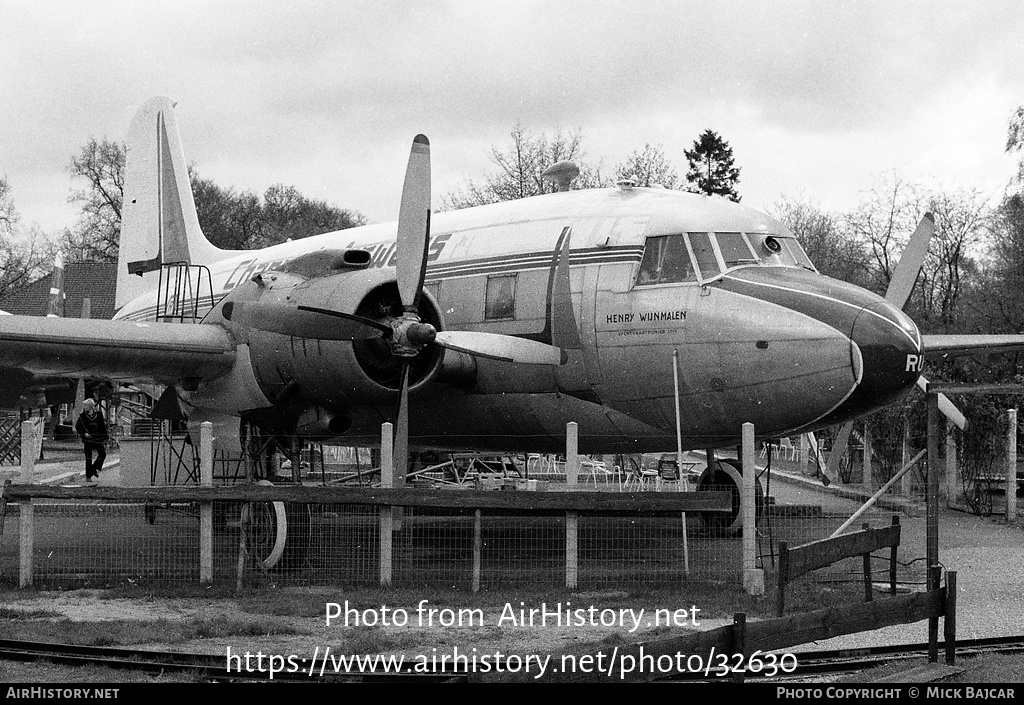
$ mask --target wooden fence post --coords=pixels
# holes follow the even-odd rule
[[[945,658],[948,665],[955,665],[956,631],[957,571],[947,571],[946,576],[945,610],[944,625]]]
[[[734,613],[732,655],[739,654],[745,657],[747,648],[746,645],[746,617],[745,613]],[[745,658],[741,663],[741,668],[734,670],[732,674],[732,680],[735,682],[743,682],[744,678]],[[733,659],[729,658],[729,664],[733,663]]]
[[[864,425],[863,440],[863,462],[862,483],[866,490],[870,492],[874,490],[874,481],[872,463],[872,449],[871,442],[870,423],[865,421]]]
[[[33,499],[22,499],[19,504],[19,524],[20,528],[19,553],[19,587],[30,587],[33,582],[34,519]],[[33,433],[35,428],[33,423],[25,420],[21,425],[21,483],[26,484],[32,484],[34,471],[35,459],[33,451],[34,445]]]
[[[940,416],[938,406],[938,395],[933,393],[926,394],[927,420],[926,509],[926,554],[929,566],[939,566],[938,496],[939,483],[938,478],[939,467],[938,454]]]
[[[946,446],[946,504],[947,508],[954,506],[957,502],[962,492],[962,486],[957,457],[957,448],[955,432],[956,425],[947,423]]]
[[[576,589],[578,585],[578,511],[566,511],[565,533],[566,587],[570,589]],[[571,491],[576,488],[578,481],[579,460],[578,453],[578,426],[576,422],[568,422],[566,430],[566,461],[565,465],[567,489]]]
[[[873,601],[872,572],[871,561],[871,552],[864,552],[863,557],[864,583],[865,593],[865,602]],[[863,523],[862,527],[864,531],[871,531],[871,527],[869,523]]]
[[[208,585],[213,583],[213,501],[200,502],[200,562],[199,571],[201,584]],[[204,487],[213,487],[213,424],[207,420],[201,424],[199,449],[200,457],[200,484]]]
[[[785,585],[789,578],[789,553],[788,542],[782,541],[779,545],[779,560],[777,576],[776,601],[777,602],[776,615],[781,618],[784,615],[785,603]]]
[[[756,568],[756,485],[757,481],[755,461],[755,426],[750,422],[742,424],[742,467],[743,471],[741,493],[741,512],[743,520],[742,532],[743,578],[744,588],[749,595],[762,596],[765,590],[763,570]]]
[[[928,661],[935,664],[938,660],[938,616],[933,615],[928,618]],[[933,565],[928,570],[927,585],[928,591],[939,589],[942,571],[941,565]]]
[[[474,513],[473,557],[472,592],[479,592],[481,584],[482,544],[481,509],[476,509]]]
[[[383,505],[380,509],[379,538],[379,582],[382,587],[388,587],[392,586],[393,568],[393,526],[394,522],[393,507]],[[392,423],[382,423],[381,442],[381,488],[390,488],[394,486],[393,429]]]
[[[1017,500],[1016,496],[1017,482],[1017,408],[1007,410],[1008,423],[1007,446],[1006,489],[1006,514],[1005,519],[1007,523],[1015,523],[1017,516]]]
[[[901,466],[906,466],[912,455],[910,441],[910,424],[908,416],[904,414],[903,421],[902,448]],[[902,478],[900,486],[900,493],[904,496],[910,496],[912,489],[912,473],[907,473]]]
[[[897,556],[898,546],[890,546],[890,563],[889,570],[890,592],[894,596],[897,591]],[[900,517],[897,515],[893,515],[891,523],[894,528],[900,526]]]

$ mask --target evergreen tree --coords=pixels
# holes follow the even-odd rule
[[[691,184],[690,192],[725,196],[735,202],[741,201],[736,189],[739,178],[740,169],[734,166],[734,160],[732,150],[727,143],[716,133],[707,129],[694,144],[692,149],[684,152],[689,162],[689,170],[686,177],[687,183]]]

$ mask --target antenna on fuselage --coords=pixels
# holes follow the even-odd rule
[[[570,190],[571,183],[577,178],[580,172],[579,167],[573,162],[568,160],[564,160],[556,163],[544,170],[541,174],[541,178],[554,184],[557,192],[567,191]]]

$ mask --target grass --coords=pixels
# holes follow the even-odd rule
[[[193,618],[181,622],[163,619],[146,621],[134,620],[115,620],[80,622],[64,618],[57,620],[0,620],[0,626],[7,639],[61,643],[90,646],[114,646],[162,643],[178,644],[198,639],[241,636],[245,637],[302,634],[300,630],[272,620],[240,620],[227,617]]]
[[[0,661],[0,683],[37,684],[93,684],[146,683],[160,684],[175,683],[193,683],[202,682],[197,676],[187,672],[162,673],[156,676],[142,672],[98,666],[68,666],[45,661],[27,662],[12,662]]]

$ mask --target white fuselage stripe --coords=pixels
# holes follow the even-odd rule
[[[809,296],[837,303],[872,315],[886,322],[894,327],[909,340],[916,348],[921,349],[921,342],[913,337],[900,325],[888,318],[863,306],[822,294],[784,286],[748,280],[748,279],[727,276],[724,277],[741,283],[765,287]]]

